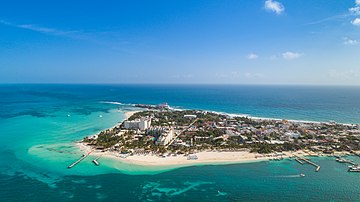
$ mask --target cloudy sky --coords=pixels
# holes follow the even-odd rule
[[[207,0],[185,1],[181,0],[127,1],[13,1],[2,2],[0,9],[0,83],[171,83],[268,84],[343,85],[360,85],[360,0]]]

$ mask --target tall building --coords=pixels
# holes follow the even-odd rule
[[[174,129],[172,128],[154,127],[156,128],[149,128],[151,129],[147,130],[147,134],[150,135],[154,136],[156,138],[156,142],[154,142],[158,145],[166,145],[170,143],[171,141],[175,136]]]
[[[149,118],[143,118],[139,119],[136,119],[132,121],[125,121],[124,123],[124,127],[127,129],[134,129],[145,130],[151,126],[151,119]]]

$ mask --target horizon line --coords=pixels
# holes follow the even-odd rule
[[[333,87],[360,87],[360,85],[348,84],[286,84],[280,83],[276,84],[276,83],[272,84],[252,83],[86,83],[88,82],[80,83],[70,83],[72,82],[67,83],[57,82],[51,83],[43,82],[45,83],[34,82],[14,83],[10,82],[6,83],[1,83],[0,81],[0,85],[105,85],[134,85],[132,86],[141,85],[166,85],[173,86],[177,85],[188,86],[192,85],[193,86],[203,86],[207,85],[220,86],[302,86]]]

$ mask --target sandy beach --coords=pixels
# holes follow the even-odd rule
[[[224,151],[220,152],[214,151],[205,151],[194,153],[199,158],[196,160],[188,160],[186,156],[182,155],[172,156],[160,157],[156,155],[148,154],[147,155],[141,154],[142,155],[134,154],[133,156],[129,156],[125,158],[121,158],[119,153],[110,151],[103,152],[92,149],[91,147],[83,143],[77,143],[77,146],[85,153],[91,152],[90,156],[100,156],[117,160],[128,164],[132,164],[144,166],[178,166],[180,167],[190,165],[204,164],[208,165],[221,164],[228,164],[243,163],[263,161],[267,161],[277,156],[274,154],[269,154],[265,155],[256,153],[251,153],[247,151],[238,151],[230,152]],[[295,155],[301,156],[308,155],[303,151],[298,151],[294,153],[286,152],[282,152],[282,158],[288,158]]]
[[[124,113],[125,117],[125,121],[126,120],[134,114],[138,112],[140,112],[140,110],[136,110],[138,111],[129,111]]]

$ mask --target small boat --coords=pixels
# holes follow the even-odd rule
[[[102,118],[104,116],[100,115],[99,114],[99,118]]]
[[[68,114],[67,117],[70,117],[72,115]]]
[[[349,170],[347,171],[352,172],[360,172],[360,165],[351,165],[353,166],[349,166]]]
[[[302,173],[298,176],[302,177],[305,177],[305,174]]]
[[[351,161],[343,158],[337,158],[336,161],[340,163],[351,163]]]

